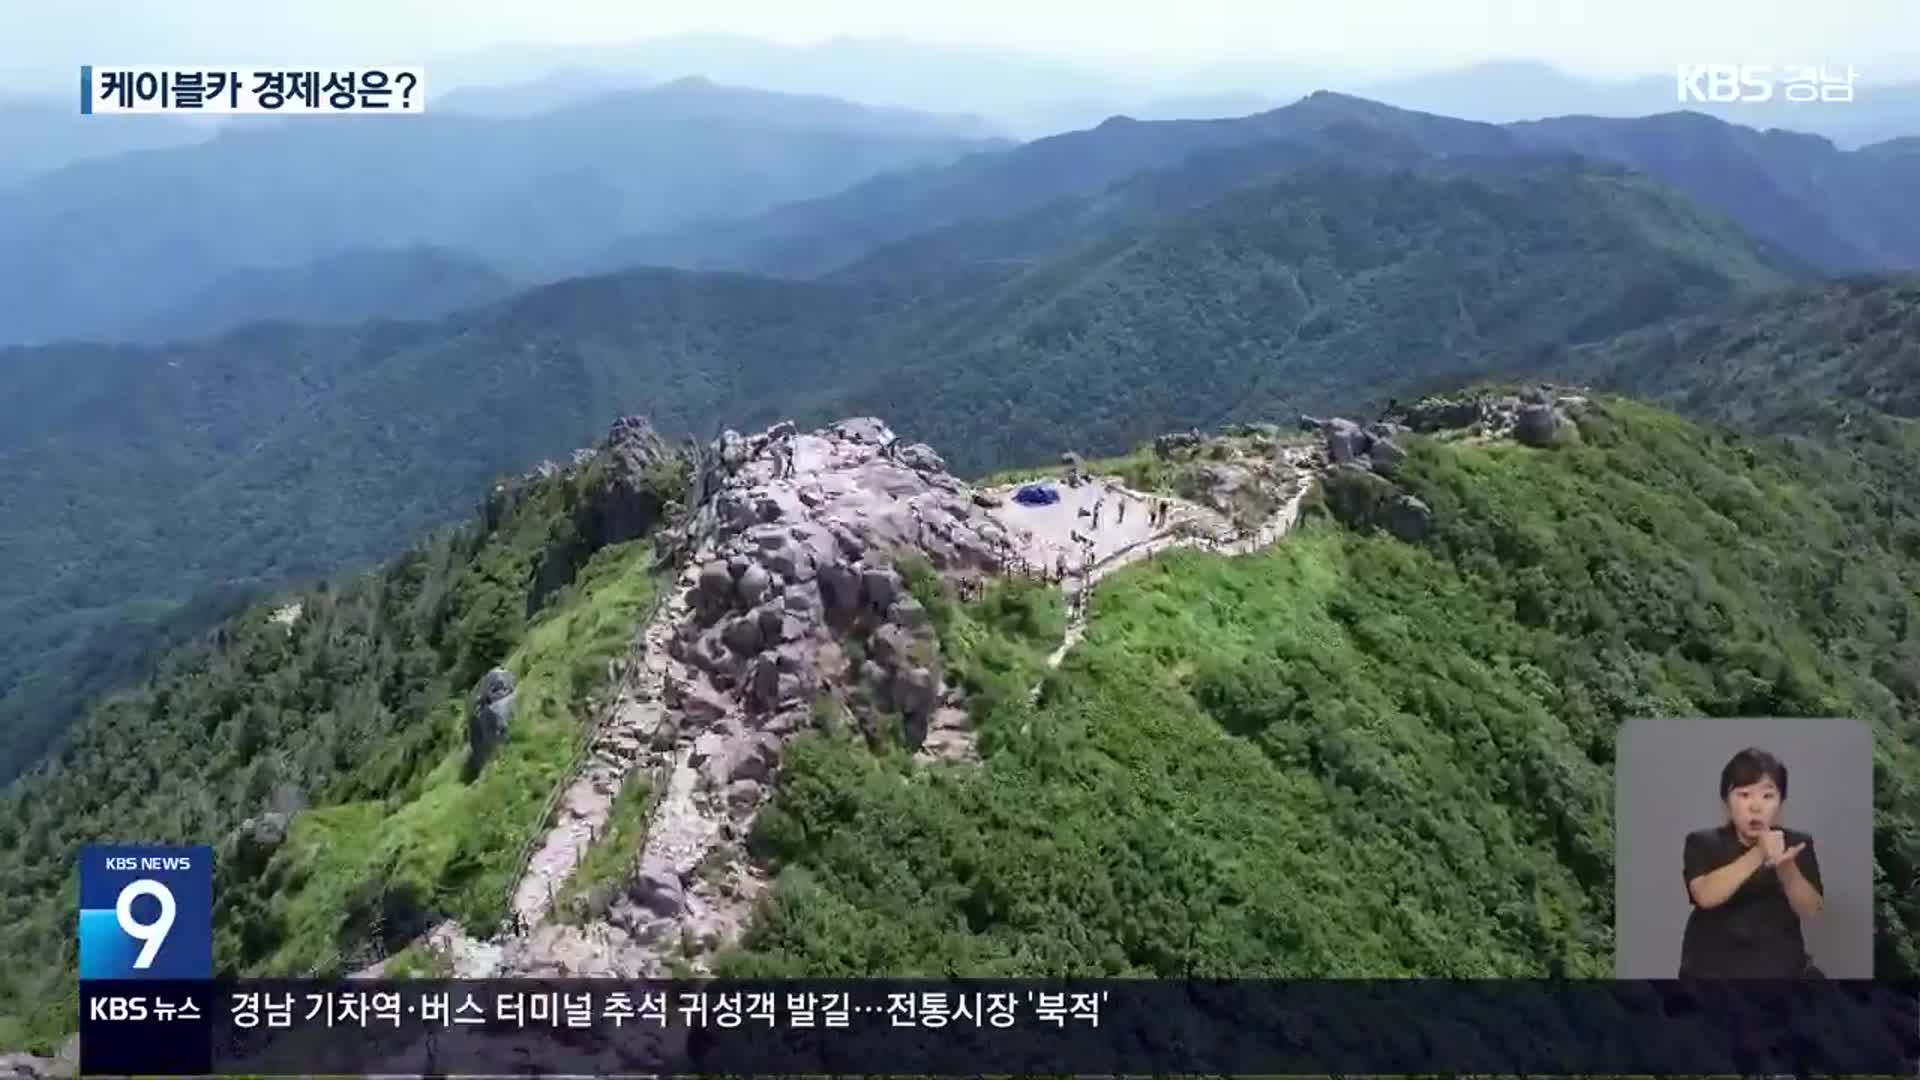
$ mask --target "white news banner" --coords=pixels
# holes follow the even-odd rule
[[[420,113],[425,111],[425,70],[413,67],[269,68],[178,66],[125,67],[85,65],[80,68],[81,110],[82,114],[335,115],[341,114]]]

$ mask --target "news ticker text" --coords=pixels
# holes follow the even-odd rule
[[[1802,1074],[1914,1075],[1920,1056],[1920,985],[1832,980],[1721,983],[1402,980],[1367,982],[1119,980],[959,980],[522,980],[310,981],[91,980],[81,983],[81,1069],[86,1074],[308,1076],[330,1074],[495,1075],[527,1069],[566,1075],[690,1073],[928,1075],[1177,1073],[1227,1075],[1494,1073],[1651,1075]]]

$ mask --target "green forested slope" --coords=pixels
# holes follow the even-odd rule
[[[1687,412],[1762,431],[1833,431],[1849,411],[1863,415],[1876,411],[1909,418],[1920,417],[1920,275],[1857,278],[1813,286],[1742,303],[1726,310],[1641,330],[1571,353],[1565,369]]]
[[[1560,355],[1562,349],[1790,282],[1790,275],[1725,221],[1701,212],[1648,180],[1615,169],[1556,162],[1468,171],[1308,169],[1224,196],[1197,209],[1141,224],[1127,222],[972,295],[925,303],[908,340],[894,352],[908,362],[874,367],[865,382],[835,398],[834,414],[882,411],[893,422],[943,448],[958,469],[981,472],[1068,447],[1100,453],[1121,451],[1164,430],[1354,407],[1432,380]]]
[[[1920,520],[1862,516],[1860,478],[1847,461],[1723,436],[1642,406],[1611,400],[1582,419],[1580,444],[1555,450],[1417,441],[1399,477],[1434,508],[1438,532],[1418,547],[1319,517],[1267,554],[1231,560],[1189,552],[1124,571],[1097,590],[1089,634],[1031,708],[1020,695],[998,695],[984,718],[982,771],[918,774],[899,756],[820,736],[800,752],[754,842],[783,867],[779,890],[731,968],[762,973],[998,972],[1005,973],[1611,976],[1613,743],[1621,722],[1640,715],[1855,715],[1877,733],[1878,973],[1891,978],[1920,972],[1920,646],[1911,629]],[[983,640],[1017,656],[1026,637],[1000,628]]]
[[[655,601],[653,544],[642,538],[604,545],[595,514],[607,496],[603,459],[581,472],[535,479],[491,496],[479,521],[426,539],[376,572],[296,593],[302,611],[287,625],[268,618],[278,603],[257,605],[164,658],[150,679],[93,707],[57,756],[0,790],[0,950],[14,960],[0,976],[0,1045],[48,1047],[75,1022],[76,846],[93,841],[216,844],[216,965],[223,971],[301,974],[367,961],[379,947],[397,947],[434,917],[451,914],[482,928],[499,916],[521,852],[555,783],[569,772],[594,692]],[[499,664],[519,678],[512,732],[476,780],[467,774],[469,696],[478,677]],[[235,827],[270,811],[299,811],[283,845],[244,842]],[[665,465],[648,476],[645,490],[670,503],[682,493],[685,475]]]
[[[1319,169],[1280,176],[1192,208],[1188,194],[1226,189],[1274,163],[1252,150],[1198,161],[1113,217],[1089,208],[1073,242],[1016,275],[963,273],[904,295],[887,281],[787,282],[733,275],[647,270],[567,282],[434,324],[372,324],[332,331],[261,325],[205,344],[149,349],[78,346],[0,351],[0,401],[19,419],[0,433],[0,639],[0,777],[30,758],[92,694],[127,672],[123,614],[141,604],[162,611],[224,583],[271,585],[381,557],[465,505],[469,492],[496,473],[579,445],[608,414],[642,407],[669,432],[711,434],[720,422],[744,428],[788,415],[808,424],[876,412],[969,472],[1046,458],[1068,444],[1096,453],[1119,451],[1164,429],[1367,400],[1406,384],[1557,348],[1784,282],[1787,276],[1732,227],[1619,170],[1558,164],[1400,172]],[[965,254],[938,257],[965,271]]]
[[[885,972],[1478,976],[1611,973],[1613,739],[1622,721],[1642,715],[1855,715],[1877,732],[1878,971],[1892,978],[1920,972],[1920,647],[1911,624],[1920,564],[1920,517],[1880,511],[1861,461],[1814,445],[1730,436],[1626,400],[1602,398],[1579,416],[1578,437],[1552,449],[1416,438],[1395,477],[1432,506],[1437,530],[1419,545],[1339,522],[1321,509],[1275,549],[1238,559],[1183,552],[1122,571],[1096,591],[1089,636],[1051,676],[1042,662],[1063,628],[1056,594],[1013,583],[963,605],[921,573],[909,577],[934,614],[951,670],[973,691],[986,765],[978,769],[915,766],[903,751],[816,733],[797,745],[751,843],[779,868],[778,884],[725,970],[769,974]],[[576,522],[592,481],[555,477],[493,507],[492,524],[436,539],[373,576],[301,597],[308,609],[288,633],[257,609],[169,659],[152,682],[95,710],[57,761],[7,790],[0,818],[4,948],[18,958],[0,1007],[0,1043],[46,1045],[71,1018],[72,845],[89,840],[206,840],[222,843],[219,962],[235,970],[303,971],[360,958],[377,931],[391,948],[439,914],[489,927],[544,794],[565,770],[584,700],[653,597],[644,543],[587,552]],[[472,678],[502,659],[521,679],[522,717],[497,766],[468,783],[461,723]],[[251,854],[229,832],[241,819],[304,800],[311,804],[270,859]],[[527,615],[537,566],[562,551],[579,579]]]

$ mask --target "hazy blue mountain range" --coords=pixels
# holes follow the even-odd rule
[[[227,273],[180,304],[115,332],[114,339],[132,341],[175,341],[212,337],[247,322],[278,321],[320,326],[374,319],[428,319],[502,299],[516,291],[516,283],[481,261],[465,254],[440,248],[416,247],[403,249],[371,249],[331,255],[296,267],[239,270]]]
[[[450,112],[486,116],[525,116],[555,110],[607,93],[643,89],[660,81],[642,72],[612,71],[569,65],[532,78],[495,85],[462,86],[430,96],[429,108],[436,112]]]
[[[1177,82],[1152,78],[1134,70],[1000,48],[940,45],[883,37],[839,37],[809,45],[788,45],[738,35],[683,34],[596,46],[511,46],[436,59],[434,69],[441,78],[472,84],[512,83],[536,79],[556,69],[584,67],[615,77],[670,79],[693,76],[788,93],[831,96],[878,106],[894,106],[929,112],[975,114],[989,119],[999,131],[1023,139],[1091,125],[1149,97],[1183,93]]]
[[[1400,135],[1421,153],[1495,156],[1570,151],[1639,168],[1715,209],[1796,258],[1835,273],[1920,266],[1920,218],[1899,209],[1905,192],[1920,190],[1920,158],[1905,140],[1844,152],[1818,136],[1754,131],[1688,112],[1625,120],[1574,117],[1499,126],[1404,110],[1345,95],[1321,92],[1279,109],[1229,120],[1146,122],[1117,118],[1099,126],[964,159],[942,168],[879,176],[837,195],[776,208],[759,216],[699,229],[684,228],[622,240],[592,264],[603,269],[638,263],[804,275],[832,271],[887,243],[944,225],[985,220],[1066,196],[1091,193],[1141,169],[1171,164],[1191,153],[1351,125]]]
[[[369,323],[330,331],[264,323],[205,343],[142,348],[79,345],[0,351],[0,396],[20,417],[0,435],[0,564],[20,568],[0,602],[0,725],[14,740],[2,757],[22,761],[88,694],[124,671],[126,611],[196,600],[215,611],[216,591],[270,584],[377,557],[461,508],[460,492],[591,437],[600,417],[643,406],[666,431],[711,434],[713,425],[882,410],[914,436],[939,439],[960,469],[987,469],[1073,446],[1092,452],[1122,448],[1144,434],[1269,408],[1311,410],[1390,393],[1420,376],[1470,372],[1596,337],[1790,281],[1790,271],[1728,224],[1618,167],[1466,154],[1490,129],[1464,124],[1458,153],[1409,169],[1433,125],[1365,109],[1385,130],[1321,130],[1322,148],[1223,148],[1115,189],[1036,208],[998,235],[1026,235],[1016,259],[979,270],[976,249],[954,248],[950,273],[933,266],[961,231],[929,234],[928,251],[887,253],[921,266],[922,291],[880,267],[814,282],[650,269],[569,281],[432,323]],[[1372,148],[1343,168],[1322,159],[1331,145]]]
[[[0,200],[1,341],[29,342],[84,337],[160,314],[237,269],[299,265],[350,250],[430,245],[465,251],[515,278],[557,277],[615,235],[748,214],[781,203],[836,191],[876,173],[917,165],[937,165],[994,143],[940,133],[945,121],[757,91],[737,90],[693,80],[605,96],[533,117],[480,117],[451,114],[376,118],[314,118],[229,127],[206,143],[75,165],[30,181]]]
[[[1758,132],[1693,113],[1671,113],[1632,120],[1566,117],[1513,126],[1521,135],[1598,158],[1625,163],[1654,175],[1705,205],[1718,206],[1755,234],[1829,271],[1839,273],[1920,267],[1920,216],[1908,212],[1912,192],[1920,190],[1920,140],[1898,140],[1844,152],[1819,136],[1780,131]]]
[[[536,81],[569,69],[592,69],[600,81],[704,75],[721,82],[939,112],[956,111],[980,115],[1009,135],[1029,139],[1096,125],[1114,114],[1143,119],[1201,119],[1243,115],[1271,108],[1321,87],[1419,110],[1500,124],[1563,115],[1638,116],[1691,107],[1732,123],[1821,134],[1848,148],[1920,132],[1920,72],[1907,60],[1877,64],[1860,57],[1858,93],[1852,103],[1680,104],[1674,71],[1658,70],[1633,78],[1607,80],[1573,75],[1536,60],[1509,58],[1416,73],[1371,71],[1363,64],[1330,65],[1277,55],[1265,61],[1145,66],[1114,61],[1101,64],[1004,49],[942,46],[889,38],[838,38],[811,45],[788,45],[734,35],[671,35],[647,41],[590,47],[516,46],[436,60],[435,72],[453,80],[494,84]],[[1847,58],[1811,57],[1839,70]],[[1738,57],[1704,57],[1697,62],[1734,62]]]
[[[167,117],[83,116],[78,112],[77,95],[71,99],[46,96],[0,96],[0,198],[7,198],[6,189],[31,177],[82,161],[105,158],[132,151],[189,145],[209,139],[214,130],[207,124]]]
[[[1639,117],[1685,109],[1758,130],[1775,128],[1820,135],[1847,149],[1904,136],[1920,135],[1920,82],[1857,66],[1854,101],[1790,102],[1779,89],[1773,101],[1757,103],[1681,102],[1677,72],[1661,72],[1630,80],[1605,81],[1575,77],[1536,60],[1508,60],[1359,85],[1354,92],[1393,105],[1476,120],[1501,123],[1565,116]],[[1843,78],[1845,64],[1828,64],[1826,71]],[[1700,62],[1728,59],[1705,57]]]
[[[1193,153],[1318,132],[1340,125],[1357,124],[1407,139],[1413,149],[1427,154],[1519,152],[1523,145],[1498,128],[1396,110],[1337,94],[1317,93],[1284,108],[1241,118],[1147,122],[1117,117],[1091,129],[1066,133],[1003,150],[972,155],[947,166],[879,176],[836,195],[777,208],[759,216],[699,229],[684,228],[623,241],[602,254],[595,265],[603,270],[634,263],[732,269],[800,276],[832,271],[887,243],[950,224],[993,219],[1067,197],[1091,194],[1138,172],[1172,166]]]

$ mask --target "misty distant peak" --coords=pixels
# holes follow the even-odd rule
[[[711,79],[701,75],[688,75],[668,81],[650,89],[650,93],[662,96],[677,94],[710,93],[719,92],[725,89]]]

